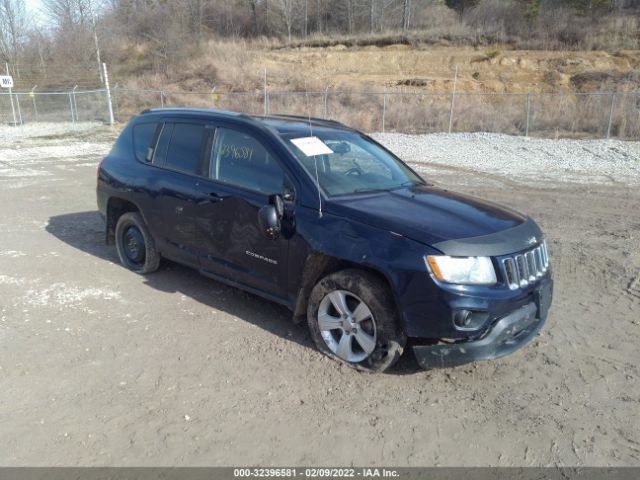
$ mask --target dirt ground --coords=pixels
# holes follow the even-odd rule
[[[114,247],[104,246],[103,226],[95,209],[95,165],[108,148],[114,134],[85,132],[72,137],[45,137],[3,147],[27,152],[16,162],[0,159],[0,465],[315,465],[472,466],[639,465],[640,459],[640,293],[629,287],[640,273],[640,191],[622,184],[538,183],[529,176],[522,183],[509,176],[480,174],[466,168],[420,167],[427,177],[441,184],[512,206],[533,216],[547,234],[556,284],[554,303],[544,331],[527,347],[506,358],[445,370],[421,371],[409,352],[393,372],[383,375],[364,375],[321,356],[315,349],[304,325],[293,326],[285,309],[172,264],[145,278],[119,266]],[[73,153],[59,149],[73,141]]]

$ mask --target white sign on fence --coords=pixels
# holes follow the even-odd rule
[[[13,88],[14,85],[12,76],[0,76],[0,86],[3,88]]]

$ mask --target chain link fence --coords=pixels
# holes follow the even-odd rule
[[[396,132],[412,134],[447,132],[484,132],[552,138],[615,138],[629,140],[640,140],[640,92],[630,93],[615,92],[605,93],[431,93],[390,91],[378,92],[347,92],[330,90],[310,92],[271,91],[265,92],[176,92],[157,90],[126,89],[117,87],[111,89],[112,108],[115,122],[125,122],[132,116],[147,108],[181,106],[223,109],[261,115],[283,113],[334,119],[368,132]],[[0,123],[16,125],[38,122],[110,122],[109,97],[106,89],[88,90],[73,90],[62,92],[0,92]]]

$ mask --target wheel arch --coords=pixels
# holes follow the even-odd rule
[[[308,256],[306,260],[301,282],[293,309],[293,319],[295,323],[303,322],[306,317],[309,297],[314,286],[324,277],[330,274],[340,271],[350,269],[362,270],[374,275],[384,282],[390,292],[394,307],[399,315],[397,299],[391,282],[383,271],[371,265],[358,263],[348,260],[335,257],[321,253],[313,253]]]
[[[142,214],[140,208],[134,203],[124,198],[113,196],[108,199],[106,213],[106,229],[105,233],[106,235],[105,240],[106,244],[111,245],[115,244],[115,229],[119,218],[124,214],[130,212],[136,212]]]

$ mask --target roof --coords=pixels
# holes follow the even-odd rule
[[[341,123],[333,120],[297,115],[276,114],[267,116],[249,115],[243,113],[216,109],[196,108],[172,108],[156,108],[144,110],[140,115],[157,114],[171,114],[207,116],[213,118],[226,118],[240,120],[244,120],[250,124],[254,124],[258,123],[265,126],[270,127],[282,134],[294,134],[299,133],[306,134],[311,129],[326,130],[347,130],[351,131],[352,129]]]

